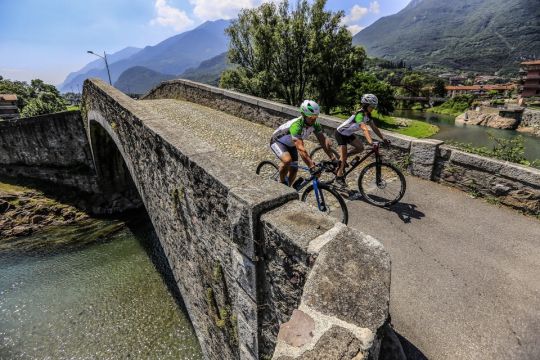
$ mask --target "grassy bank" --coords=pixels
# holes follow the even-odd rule
[[[382,129],[417,138],[427,138],[437,133],[440,129],[437,126],[416,120],[397,118],[390,116],[381,115],[374,112],[374,116],[377,120],[376,121],[377,126]],[[333,116],[343,119],[349,118],[350,114],[334,114]]]

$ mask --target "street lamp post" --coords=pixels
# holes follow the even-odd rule
[[[87,51],[87,53],[95,55],[103,59],[104,59],[108,75],[110,85],[112,85],[112,83],[109,68],[107,59],[106,54],[104,51],[104,56],[102,56],[93,52],[94,51]]]

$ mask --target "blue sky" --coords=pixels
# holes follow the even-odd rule
[[[1,5],[0,18],[0,75],[7,79],[28,81],[36,77],[55,85],[61,83],[70,72],[78,70],[97,57],[86,53],[87,49],[100,53],[113,53],[128,46],[142,47],[155,44],[169,37],[193,28],[208,20],[227,18],[234,18],[241,8],[258,6],[262,1],[279,1],[272,0],[83,0],[0,0]],[[346,11],[345,25],[355,32],[382,17],[396,13],[406,6],[409,0],[328,0],[327,9]]]

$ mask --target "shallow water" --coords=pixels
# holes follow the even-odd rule
[[[181,306],[175,299],[149,256],[151,234],[146,226],[131,230],[126,228],[107,241],[51,253],[32,254],[16,252],[5,252],[0,255],[0,359],[117,359],[121,358],[158,359],[202,359],[202,354],[191,325]],[[49,236],[63,236],[53,232]]]
[[[540,137],[525,134],[512,130],[504,130],[481,126],[455,124],[455,117],[451,116],[423,112],[419,111],[402,110],[396,111],[391,115],[398,117],[406,118],[424,121],[437,126],[441,129],[431,138],[442,140],[452,140],[464,143],[469,143],[476,147],[484,146],[489,148],[493,146],[493,140],[489,138],[489,133],[498,138],[512,139],[520,135],[524,138],[524,155],[527,160],[532,161],[540,158]]]

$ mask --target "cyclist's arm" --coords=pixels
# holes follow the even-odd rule
[[[322,132],[320,132],[316,134],[317,140],[318,138],[319,143],[325,152],[331,160],[337,160],[331,150],[330,146],[330,142],[328,142],[327,143],[326,138]]]
[[[374,121],[372,120],[370,123],[370,125],[373,130],[376,134],[381,140],[384,140],[384,137],[377,126],[376,125]]]
[[[311,159],[306,149],[305,148],[304,143],[302,139],[293,139],[295,146],[297,149],[300,156],[303,160],[305,163],[310,169],[315,166],[314,162]]]
[[[370,133],[369,130],[368,126],[364,123],[363,123],[359,125],[363,131],[365,137],[368,143],[371,145],[373,141]],[[380,134],[380,130],[379,132],[378,128],[376,132],[374,128],[374,130],[377,134],[378,131]],[[373,128],[373,125],[372,126]]]

